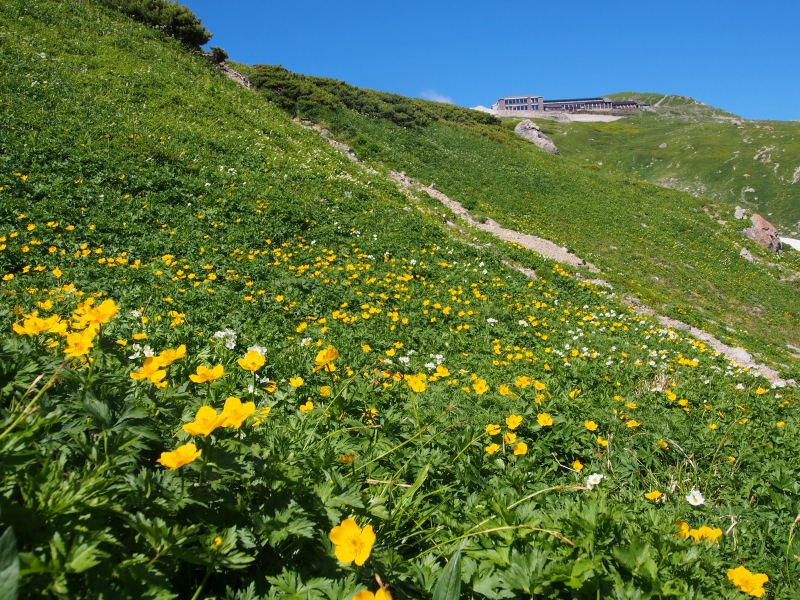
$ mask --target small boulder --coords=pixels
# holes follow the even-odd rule
[[[779,235],[774,226],[758,214],[753,214],[751,218],[752,227],[746,229],[741,232],[758,243],[763,247],[774,252],[781,252],[782,247]]]
[[[735,219],[740,220],[745,218],[745,211],[742,207],[737,205],[735,208],[735,212],[734,217]]]
[[[516,134],[533,143],[542,149],[552,154],[556,155],[561,154],[550,138],[541,132],[539,127],[527,118],[518,124],[514,130]]]

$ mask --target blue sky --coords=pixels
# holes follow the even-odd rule
[[[304,2],[237,0],[179,0],[192,9],[214,35],[210,45],[223,47],[233,60],[250,64],[278,64],[300,73],[341,79],[356,86],[455,103],[462,106],[491,105],[498,97],[515,94],[539,94],[549,98],[592,96],[622,91],[656,92],[685,95],[751,119],[800,120],[800,3],[796,0],[715,1],[703,0],[673,0],[669,2],[581,0],[559,3],[542,0],[476,3],[450,0],[408,0],[404,2],[308,0]]]

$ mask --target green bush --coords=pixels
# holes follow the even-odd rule
[[[210,40],[212,36],[201,23],[201,21],[189,8],[167,0],[101,0],[102,3],[123,13],[136,20],[162,30],[169,35],[192,47],[198,48]]]

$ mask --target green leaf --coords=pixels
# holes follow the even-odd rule
[[[13,528],[9,527],[0,538],[0,598],[8,600],[16,600],[18,596],[18,587],[20,571],[20,567],[16,541]]]
[[[451,558],[441,574],[434,590],[433,596],[433,600],[457,600],[460,598],[461,586],[461,552],[459,549]]]

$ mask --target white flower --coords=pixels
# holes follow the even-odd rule
[[[591,489],[592,488],[597,485],[599,485],[604,477],[604,475],[595,473],[588,476],[587,481],[587,487]]]
[[[704,504],[705,500],[701,493],[696,489],[693,488],[690,492],[686,497],[686,499],[690,504],[694,506],[698,506]]]

